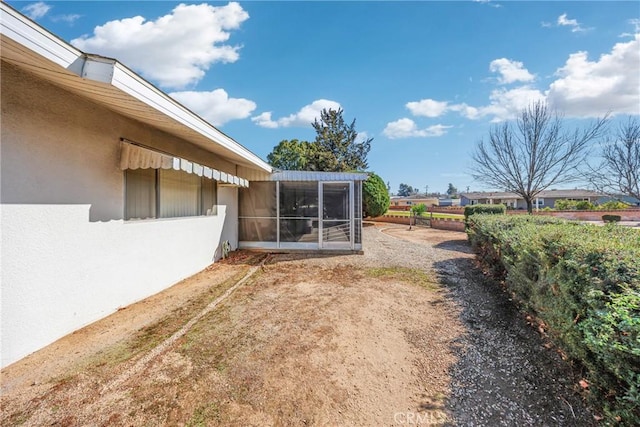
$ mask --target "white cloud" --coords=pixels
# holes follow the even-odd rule
[[[330,109],[337,110],[342,107],[339,103],[331,100],[320,99],[314,101],[310,104],[303,107],[296,113],[294,113],[288,116],[273,120],[271,112],[264,112],[252,118],[252,121],[259,126],[267,128],[292,127],[310,127],[315,120],[320,118],[320,112],[324,109]]]
[[[475,2],[487,5],[491,7],[497,8],[501,8],[502,6],[501,4],[493,2],[492,0],[472,0]]]
[[[36,20],[41,18],[45,16],[52,7],[43,2],[36,2],[38,3],[33,3],[26,6],[21,10],[31,19]]]
[[[512,60],[505,58],[500,58],[492,61],[489,66],[490,72],[499,73],[498,82],[502,84],[508,84],[516,82],[530,82],[535,80],[535,75],[532,74],[524,67],[522,62]]]
[[[631,37],[631,38],[635,37],[635,34],[640,33],[640,19],[634,18],[635,19],[630,19],[629,18],[628,23],[634,27],[634,31],[633,33],[627,32],[621,34],[618,36],[622,38]]]
[[[477,108],[477,117],[492,116],[491,122],[499,122],[515,118],[517,114],[527,107],[533,102],[545,100],[545,95],[537,89],[527,86],[521,86],[510,90],[500,89],[493,90],[489,98],[491,104]]]
[[[52,22],[67,22],[65,23],[73,24],[75,21],[81,17],[81,15],[77,14],[69,14],[65,15],[56,15],[51,17]]]
[[[558,69],[556,74],[560,77],[551,84],[547,93],[548,100],[551,105],[571,116],[582,117],[592,117],[602,115],[609,111],[617,113],[640,114],[640,34],[636,34],[634,40],[616,44],[610,53],[604,54],[596,61],[589,61],[587,52],[578,52],[570,55],[564,66]]]
[[[217,89],[209,92],[185,91],[181,92],[175,92],[168,94],[204,118],[214,126],[220,126],[232,120],[248,118],[256,107],[255,102],[242,98],[230,98],[225,90],[221,89]]]
[[[257,116],[251,117],[251,121],[257,124],[258,126],[266,128],[278,128],[279,126],[277,122],[272,120],[272,112],[263,112]]]
[[[382,133],[390,139],[396,139],[416,137],[435,137],[444,135],[447,129],[453,127],[439,124],[437,125],[430,126],[424,129],[419,129],[416,123],[412,120],[408,118],[403,118],[396,121],[388,123]]]
[[[571,27],[571,32],[580,32],[585,31],[585,30],[579,22],[575,19],[569,19],[568,20],[566,12],[557,18],[557,25],[560,26],[567,26]]]
[[[481,115],[477,107],[470,106],[465,103],[457,104],[448,107],[452,111],[459,112],[462,116],[473,120],[477,119]]]
[[[434,117],[439,117],[447,111],[447,107],[448,103],[444,102],[436,101],[432,99],[425,99],[415,102],[408,102],[406,106],[411,112],[413,116]]]
[[[556,71],[556,79],[545,89],[539,89],[531,84],[523,84],[509,89],[497,88],[491,91],[487,105],[471,106],[465,103],[449,104],[432,100],[426,105],[447,105],[443,112],[456,112],[466,118],[473,120],[488,117],[493,123],[513,119],[521,111],[535,101],[545,101],[553,108],[569,117],[585,118],[602,116],[607,113],[640,115],[640,33],[636,33],[633,40],[615,44],[610,52],[593,61],[589,60],[587,52],[577,52],[570,55],[565,64]],[[522,63],[503,59],[492,61],[490,69],[501,73],[504,82],[525,82],[536,77],[527,71]],[[404,129],[410,132],[409,123],[403,123]]]
[[[180,88],[197,83],[213,63],[220,62],[226,63],[238,60],[240,47],[226,44],[230,37],[230,31],[237,29],[249,16],[238,3],[232,2],[225,6],[215,7],[207,4],[193,5],[180,4],[173,9],[171,13],[150,22],[141,16],[111,21],[95,28],[93,34],[74,39],[71,43],[82,50],[116,58],[148,78],[165,87]]]
[[[369,137],[368,133],[365,131],[360,131],[362,132],[358,132],[357,135],[356,141],[359,143],[366,141]]]

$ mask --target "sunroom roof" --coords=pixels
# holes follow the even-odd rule
[[[269,180],[272,181],[363,181],[368,178],[368,174],[359,172],[333,172],[311,171],[276,171],[270,175]]]

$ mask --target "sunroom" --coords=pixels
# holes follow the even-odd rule
[[[294,171],[273,172],[267,181],[251,181],[249,188],[239,188],[239,248],[291,250],[337,250],[358,251],[362,250],[362,181],[368,177],[366,173],[349,173]]]

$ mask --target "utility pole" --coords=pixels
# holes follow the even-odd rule
[[[428,195],[429,186],[427,184],[425,187],[425,196],[429,196]]]

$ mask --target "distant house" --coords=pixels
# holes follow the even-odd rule
[[[361,250],[361,184],[367,174],[305,173],[276,172],[259,157],[117,61],[78,50],[1,1],[0,10],[1,105],[2,109],[0,186],[1,286],[1,366],[7,365],[73,331],[134,302],[158,292],[195,273],[220,258],[227,241],[233,251],[240,246],[284,249]]]
[[[598,198],[597,203],[600,204],[605,203],[609,201],[621,201],[628,204],[632,206],[640,206],[640,199],[635,198],[630,196],[620,195],[605,195]]]
[[[415,195],[411,196],[392,196],[390,199],[390,210],[410,210],[412,206],[423,204],[427,207],[438,206],[439,202],[437,197],[427,197],[419,195]]]
[[[460,194],[461,200],[461,206],[480,204],[503,204],[512,209],[526,209],[527,207],[523,198],[515,193],[507,192],[470,192]],[[556,201],[561,200],[588,201],[594,204],[603,194],[591,190],[575,189],[569,190],[545,190],[540,193],[533,202],[534,208],[541,209],[547,207],[554,208]]]
[[[457,207],[461,206],[461,199],[459,198],[440,198],[442,199],[438,199],[438,206],[443,207]]]

